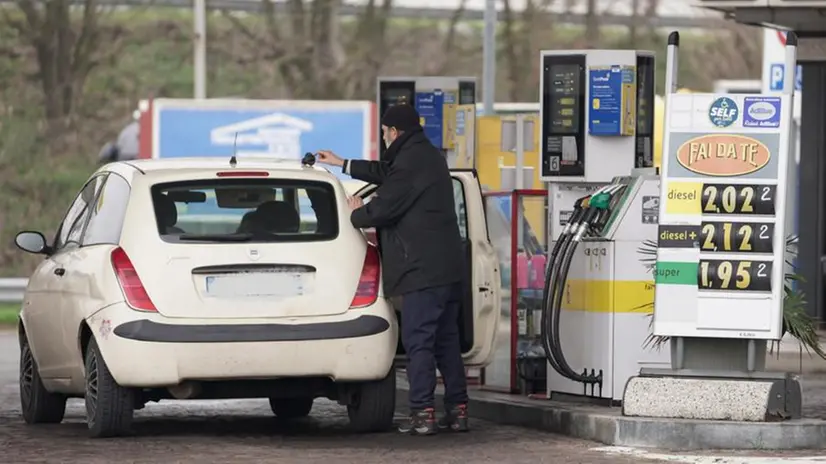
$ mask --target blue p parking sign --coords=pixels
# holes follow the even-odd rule
[[[770,91],[782,91],[784,87],[785,65],[781,63],[770,64]],[[802,66],[798,65],[795,72],[795,91],[802,91]]]

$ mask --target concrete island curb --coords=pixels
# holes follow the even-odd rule
[[[625,417],[621,415],[621,408],[607,408],[539,400],[486,391],[472,390],[469,408],[471,419],[476,418],[500,424],[531,428],[615,446],[641,447],[677,450],[708,450],[719,449],[742,450],[770,450],[819,449],[826,448],[826,420],[806,419],[774,423],[722,422],[695,420],[656,419]],[[407,383],[400,375],[397,388],[397,411],[406,412]],[[442,392],[440,386],[437,390],[437,404],[441,404]]]

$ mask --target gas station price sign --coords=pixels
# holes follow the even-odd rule
[[[785,252],[785,208],[792,113],[791,96],[689,94],[672,94],[668,96],[661,185],[659,234],[655,272],[654,334],[664,336],[738,338],[779,339],[781,335]]]
[[[774,233],[774,223],[734,222],[703,222],[700,229],[699,249],[703,252],[763,253],[771,255],[773,251]]]
[[[771,292],[771,282],[772,262],[768,261],[717,260],[701,259],[698,268],[698,287],[702,290],[712,290],[729,291],[734,290]]]
[[[766,215],[773,216],[775,212],[775,199],[776,185],[748,185],[726,184],[704,184],[702,191],[702,214],[729,214]]]

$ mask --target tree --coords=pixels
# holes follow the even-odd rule
[[[241,57],[242,61],[265,60],[273,64],[288,90],[291,97],[313,99],[348,98],[353,95],[363,94],[367,88],[372,89],[381,64],[380,50],[384,47],[389,16],[393,0],[382,0],[378,6],[376,0],[370,0],[356,21],[351,35],[343,41],[338,13],[340,2],[336,0],[288,0],[283,8],[269,0],[262,0],[263,28],[258,28],[230,13],[224,14],[233,24],[254,46],[253,56]]]
[[[374,95],[376,80],[387,60],[392,59],[397,45],[410,42],[410,37],[394,37],[390,30],[393,0],[368,0],[359,14],[353,20],[342,20],[339,14],[340,0],[287,0],[283,3],[270,0],[262,0],[262,15],[251,20],[226,12],[225,15],[252,45],[253,52],[236,58],[239,62],[264,61],[272,64],[285,87],[290,98],[303,99],[339,99],[370,98]],[[451,66],[451,52],[457,48],[456,27],[464,12],[464,0],[453,16],[438,52],[439,60],[430,60],[417,67],[417,74],[442,74]],[[422,37],[418,46],[425,47],[431,44],[430,37]],[[428,36],[434,33],[432,26],[427,32]]]
[[[530,101],[537,99],[536,90],[538,83],[539,70],[536,66],[536,55],[539,51],[541,43],[545,43],[542,37],[549,37],[552,32],[556,17],[548,12],[553,0],[527,0],[523,11],[519,15],[514,11],[509,0],[503,0],[503,30],[504,54],[508,87],[508,95],[511,102]]]
[[[31,0],[15,0],[16,9],[0,8],[0,13],[8,26],[14,29],[35,52],[37,61],[37,79],[42,90],[45,115],[52,127],[72,115],[80,97],[85,82],[101,54],[101,43],[112,43],[113,37],[102,37],[99,21],[99,7],[96,0],[84,0],[77,15],[73,14],[75,2],[64,0],[35,1]]]

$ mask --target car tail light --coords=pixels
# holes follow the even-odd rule
[[[157,310],[147,293],[131,261],[125,251],[121,248],[115,248],[111,254],[111,260],[115,273],[128,305],[137,310],[157,312]]]
[[[363,267],[356,292],[356,293],[349,308],[359,308],[368,306],[374,303],[377,299],[380,282],[380,263],[379,254],[375,246],[368,245]]]
[[[223,171],[217,172],[217,177],[268,177],[269,173],[266,171],[236,171]]]

